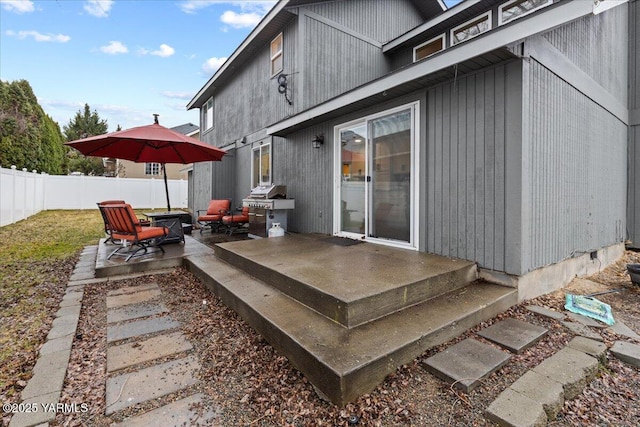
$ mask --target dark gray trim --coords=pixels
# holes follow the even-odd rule
[[[306,16],[317,21],[350,35],[356,38],[374,46],[380,49],[382,48],[382,43],[367,36],[355,31],[352,29],[320,15],[316,13],[306,9],[300,7],[300,16]],[[319,43],[322,41],[318,41]]]
[[[640,109],[629,110],[629,126],[639,126],[640,124]]]
[[[527,40],[525,44],[525,53],[532,57],[537,61],[569,84],[601,106],[620,120],[625,124],[629,124],[629,113],[627,107],[623,104],[585,72],[578,67],[550,43],[542,37],[538,36]]]

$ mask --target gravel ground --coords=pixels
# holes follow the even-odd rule
[[[445,426],[487,426],[494,425],[484,419],[484,410],[502,391],[528,370],[566,345],[574,336],[558,322],[529,313],[525,305],[536,304],[562,311],[564,290],[516,306],[445,344],[429,350],[409,364],[400,367],[372,392],[341,408],[320,399],[309,382],[241,319],[204,288],[201,282],[181,267],[172,273],[86,287],[81,316],[62,399],[63,403],[89,402],[90,410],[87,414],[60,415],[51,426],[106,426],[137,410],[150,409],[178,398],[186,393],[175,394],[110,417],[104,416],[106,371],[106,291],[117,287],[155,282],[161,286],[163,300],[175,318],[183,323],[182,330],[195,347],[192,351],[201,361],[201,385],[185,392],[204,392],[207,406],[219,414],[219,425],[226,426]],[[470,393],[459,392],[426,372],[421,365],[422,360],[469,336],[482,340],[474,333],[506,317],[513,317],[546,327],[550,331],[544,339],[520,355],[513,355],[509,363]],[[576,398],[566,403],[552,426],[640,426],[640,370],[629,367],[610,357],[593,382]],[[623,288],[621,292],[606,294],[597,298],[612,305],[614,316],[640,332],[640,290],[630,283],[625,267],[627,262],[640,262],[640,254],[628,251],[624,258],[613,266],[585,281],[576,280],[564,291],[583,293]],[[609,345],[621,337],[606,333],[605,342]]]

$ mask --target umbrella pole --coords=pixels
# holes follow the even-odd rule
[[[169,212],[171,211],[170,204],[169,195],[167,178],[166,169],[165,163],[162,163],[162,170],[164,177],[165,190],[167,203],[167,207]]]

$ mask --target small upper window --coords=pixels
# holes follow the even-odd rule
[[[214,103],[213,96],[201,107],[201,128],[205,131],[213,127],[214,121],[213,113]]]
[[[536,10],[546,6],[552,4],[554,0],[512,0],[500,5],[498,11],[498,15],[499,25],[502,25],[516,19],[531,13]]]
[[[444,34],[441,35],[426,42],[414,48],[414,62],[423,59],[432,55],[445,49],[445,38]]]
[[[271,43],[270,54],[271,52],[271,75],[274,76],[283,71],[283,35],[281,32]]]
[[[451,44],[454,45],[466,41],[483,33],[491,29],[491,11],[490,11],[478,17],[473,19],[451,30]]]

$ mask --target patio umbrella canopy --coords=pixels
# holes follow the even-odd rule
[[[204,143],[196,139],[164,127],[159,124],[156,116],[154,124],[132,128],[125,130],[90,137],[68,142],[66,144],[87,156],[105,157],[123,159],[140,163],[147,162],[161,163],[163,171],[168,210],[171,210],[169,200],[167,178],[165,168],[166,163],[184,164],[207,161],[220,161],[226,152],[222,150]]]

